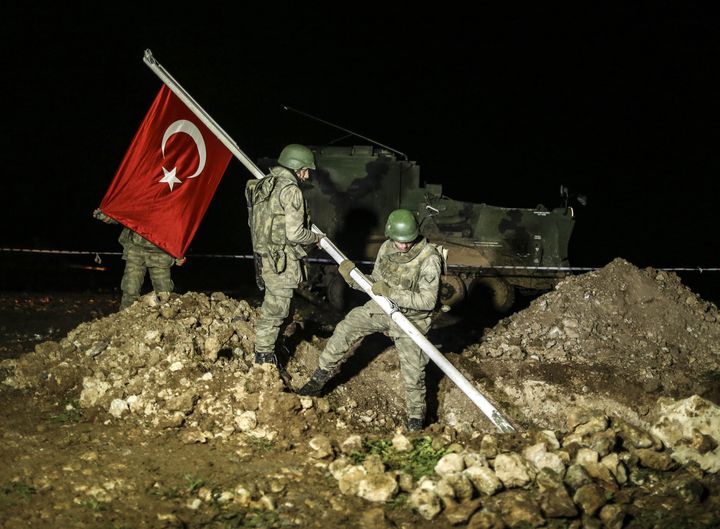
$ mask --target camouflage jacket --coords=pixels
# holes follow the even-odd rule
[[[161,253],[170,256],[166,252],[134,231],[124,226],[120,234],[118,241],[123,247],[123,258],[126,258],[129,251],[139,251],[151,253]],[[118,222],[105,214],[98,209],[93,212],[94,217],[108,224],[118,224]]]
[[[134,231],[126,227],[124,227],[118,239],[124,250],[124,255],[131,250],[138,250],[153,253],[166,253],[166,252]]]
[[[310,224],[305,201],[294,174],[286,168],[277,166],[270,169],[269,175],[263,179],[249,182],[246,191],[247,200],[252,211],[250,221],[255,252],[265,256],[279,252],[285,253],[292,257],[301,258],[307,254],[303,247],[317,243],[320,237],[307,228]]]
[[[390,287],[390,292],[387,297],[397,304],[401,311],[408,317],[418,318],[428,316],[436,307],[438,300],[440,281],[442,270],[442,259],[435,247],[423,238],[406,253],[399,252],[391,240],[385,241],[378,252],[373,271],[371,275],[373,281],[385,281]]]

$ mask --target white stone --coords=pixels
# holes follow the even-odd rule
[[[427,520],[431,520],[437,516],[442,510],[441,504],[438,495],[431,491],[418,488],[411,494],[409,502],[410,504],[421,516]]]
[[[145,333],[144,340],[145,344],[150,345],[154,345],[159,343],[161,338],[161,333],[157,330],[151,330]]]
[[[81,393],[79,401],[81,406],[85,408],[95,406],[98,402],[107,392],[110,389],[111,385],[107,382],[89,377],[85,377],[83,380],[83,389]]]
[[[238,416],[235,417],[235,424],[238,430],[242,432],[247,432],[252,430],[256,428],[257,424],[256,412],[248,410],[243,412]]]
[[[492,469],[488,467],[479,465],[475,465],[465,469],[463,472],[468,478],[478,492],[490,496],[502,489],[503,485]]]
[[[362,498],[374,502],[385,502],[393,498],[397,493],[399,489],[397,482],[394,476],[386,473],[372,473],[359,481],[357,495]]]
[[[170,365],[169,370],[174,372],[177,371],[181,370],[183,367],[183,363],[179,361],[175,361],[177,362],[174,362]]]
[[[355,434],[350,436],[343,441],[341,445],[341,449],[343,453],[350,455],[354,452],[358,452],[362,450],[363,440],[360,435]]]
[[[464,458],[461,454],[453,453],[445,455],[439,460],[434,469],[437,474],[441,476],[452,473],[461,472],[464,470],[465,466]]]
[[[549,450],[556,450],[560,448],[560,444],[555,433],[551,430],[543,430],[537,433],[536,438],[538,442],[544,442]]]
[[[350,461],[346,456],[341,456],[331,463],[328,468],[330,472],[336,480],[339,480],[345,470],[350,465]]]
[[[507,488],[516,487],[522,487],[528,484],[533,477],[523,459],[517,453],[510,453],[506,454],[499,454],[495,459],[495,474]]]
[[[310,440],[309,445],[314,451],[313,457],[320,459],[322,459],[333,455],[334,453],[330,440],[327,436],[323,435],[318,435]]]
[[[398,452],[407,452],[412,450],[412,444],[410,440],[406,436],[401,433],[398,433],[393,437],[392,442],[394,449]]]
[[[362,465],[354,465],[346,467],[340,471],[338,481],[338,486],[342,494],[347,494],[352,495],[357,494],[360,481],[367,476],[367,471]]]
[[[120,418],[124,413],[128,411],[128,405],[126,401],[122,399],[113,399],[108,410],[111,415],[116,418]]]
[[[687,399],[675,401],[671,399],[659,399],[657,407],[659,411],[660,417],[651,428],[651,432],[659,438],[667,446],[673,449],[672,458],[682,464],[692,461],[697,462],[703,470],[709,473],[716,473],[720,471],[720,406],[697,395],[693,395]],[[697,436],[709,436],[714,442],[716,448],[700,453],[693,444],[693,439]]]
[[[576,458],[576,463],[583,465],[598,463],[599,459],[599,453],[589,448],[580,448],[577,453]]]

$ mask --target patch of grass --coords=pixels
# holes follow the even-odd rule
[[[266,528],[280,528],[292,526],[292,522],[282,517],[276,511],[268,511],[252,510],[244,513],[220,514],[215,519],[223,529]]]
[[[18,496],[23,499],[27,500],[33,495],[37,493],[37,491],[34,486],[28,484],[23,481],[14,481],[5,485],[2,490],[5,495],[13,495]]]
[[[81,504],[91,510],[97,512],[103,511],[107,509],[107,503],[100,501],[93,497],[90,497]]]
[[[409,494],[407,493],[401,492],[384,505],[390,510],[397,509],[405,508],[409,499]]]
[[[160,497],[162,499],[167,499],[171,500],[176,499],[181,497],[182,495],[179,488],[174,486],[165,488],[161,487],[155,488],[155,487],[150,490],[150,494]]]
[[[63,408],[63,411],[58,414],[50,416],[50,419],[55,422],[64,423],[76,423],[83,419],[83,412],[80,408],[79,401],[71,401],[66,403]]]
[[[390,440],[364,441],[365,453],[352,453],[351,458],[355,464],[361,464],[369,454],[377,454],[390,470],[400,470],[408,473],[416,480],[423,476],[432,475],[439,459],[448,452],[445,448],[436,449],[432,448],[432,439],[426,436],[412,439],[412,450],[405,452],[399,452],[395,450]]]
[[[713,371],[708,371],[703,374],[703,378],[708,381],[713,382],[720,382],[720,370],[711,370]]]
[[[186,483],[185,489],[187,493],[192,494],[205,484],[204,480],[203,480],[189,474],[184,476]]]
[[[280,518],[278,513],[274,511],[251,511],[246,514],[242,523],[239,527],[248,528],[258,528],[281,527]]]
[[[266,439],[252,436],[247,436],[246,442],[251,449],[256,452],[269,452],[275,447],[275,443]]]

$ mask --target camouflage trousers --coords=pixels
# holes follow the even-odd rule
[[[287,287],[269,286],[266,284],[265,296],[255,326],[256,331],[255,352],[263,354],[270,354],[275,352],[275,346],[282,324],[289,314],[294,290],[295,289]]]
[[[149,271],[151,282],[155,292],[172,292],[174,288],[170,270],[175,258],[165,253],[151,252],[133,248],[126,248],[122,258],[126,261],[125,268],[121,283],[121,289],[123,293],[120,306],[120,310],[129,306],[138,299],[144,282],[146,271]]]
[[[281,273],[275,273],[274,267],[269,258],[263,256],[262,263],[262,275],[265,286],[265,296],[256,323],[256,332],[255,353],[270,354],[275,353],[275,345],[283,322],[289,315],[294,291],[299,285],[303,277],[301,263],[296,259],[291,257],[287,258],[285,270]]]
[[[399,356],[401,375],[403,379],[408,418],[424,418],[426,409],[425,368],[429,360],[419,346],[414,343],[386,313],[377,313],[378,309],[372,301],[352,310],[337,326],[319,358],[319,368],[332,372],[342,360],[345,354],[354,343],[363,337],[376,332],[382,332],[393,340]],[[430,328],[430,318],[413,322],[424,335]]]

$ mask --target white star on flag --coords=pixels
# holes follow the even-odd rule
[[[175,183],[181,183],[183,182],[176,177],[176,168],[174,168],[170,171],[167,171],[163,166],[162,168],[165,175],[159,182],[168,184],[171,192]]]

